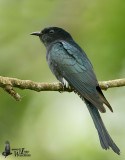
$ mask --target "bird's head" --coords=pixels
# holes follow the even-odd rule
[[[40,40],[43,42],[46,47],[55,41],[61,40],[70,41],[72,40],[72,38],[70,34],[61,28],[55,27],[49,27],[44,29],[40,32],[35,32],[30,34],[33,35],[39,36]]]

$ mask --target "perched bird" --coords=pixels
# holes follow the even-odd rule
[[[10,145],[9,141],[6,141],[5,144],[5,150],[2,154],[4,157],[5,155],[5,158],[9,155],[13,154],[10,152]]]
[[[103,113],[106,112],[106,111],[103,105],[104,104],[113,112],[112,108],[107,100],[104,96],[100,88],[95,74],[91,63],[87,56],[80,46],[76,43],[68,32],[61,28],[55,27],[49,27],[44,29],[40,32],[35,32],[30,34],[38,36],[45,46],[47,51],[46,58],[48,62],[48,64],[52,72],[56,77],[65,87],[69,87],[69,86],[73,87],[76,93],[84,100],[91,115],[95,126],[98,132],[99,137],[102,148],[106,150],[110,148],[111,147],[113,151],[119,155],[120,155],[120,151],[119,149],[113,141],[104,125],[104,124],[100,116],[99,111]]]

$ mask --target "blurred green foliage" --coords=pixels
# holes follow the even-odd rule
[[[50,82],[57,81],[50,71],[45,59],[45,47],[41,43],[38,38],[29,35],[31,32],[38,31],[48,26],[59,26],[71,33],[74,39],[85,51],[92,62],[96,73],[99,80],[105,80],[121,78],[125,75],[125,30],[125,1],[123,0],[108,1],[92,0],[40,0],[32,1],[34,0],[0,0],[0,50],[1,54],[0,59],[0,70],[1,76],[8,76],[23,79],[28,79],[41,82]],[[125,119],[124,115],[125,93],[125,89],[123,86],[122,88],[110,89],[105,93],[111,104],[114,109],[115,113],[113,114],[108,111],[106,115],[102,115],[105,123],[114,140],[121,150],[121,156],[119,157],[111,150],[107,151],[103,151],[100,146],[98,136],[88,112],[83,103],[78,97],[77,95],[66,93],[46,92],[36,93],[32,91],[24,90],[17,90],[22,97],[22,102],[17,102],[14,100],[1,89],[0,94],[1,99],[0,102],[0,153],[4,150],[4,141],[9,140],[12,148],[23,147],[30,151],[31,157],[24,159],[39,160],[92,160],[104,160],[125,159],[125,141],[125,127],[123,126]],[[14,159],[14,156],[10,155],[7,159]],[[1,155],[0,159],[5,159]]]

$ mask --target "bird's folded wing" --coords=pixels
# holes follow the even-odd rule
[[[50,54],[52,59],[55,64],[56,62],[58,72],[59,72],[78,93],[80,96],[85,98],[88,100],[98,108],[101,112],[105,112],[105,107],[104,109],[103,103],[96,89],[96,88],[98,85],[98,83],[95,75],[91,64],[84,52],[82,54],[80,50],[66,42],[59,42],[55,44],[54,44],[51,50],[51,52]]]

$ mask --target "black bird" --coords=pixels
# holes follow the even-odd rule
[[[5,150],[2,154],[4,157],[5,155],[5,158],[9,155],[13,154],[10,152],[10,145],[9,141],[6,141],[5,144]]]
[[[52,72],[61,83],[66,87],[70,86],[74,88],[75,92],[84,100],[91,115],[96,128],[98,132],[99,137],[102,148],[106,150],[110,148],[111,147],[113,151],[119,155],[120,155],[120,151],[119,149],[113,141],[104,125],[104,124],[100,116],[99,111],[103,113],[106,112],[106,111],[103,105],[104,103],[113,113],[113,111],[109,103],[104,96],[100,88],[95,74],[91,63],[87,56],[80,46],[74,41],[70,34],[61,28],[55,27],[49,27],[44,29],[40,32],[35,32],[30,34],[38,36],[45,46],[47,51],[46,58],[48,62],[48,64]]]

